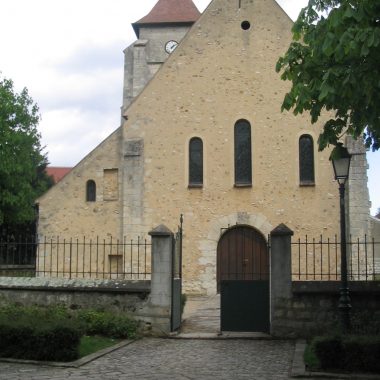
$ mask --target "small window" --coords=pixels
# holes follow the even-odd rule
[[[246,120],[240,120],[235,124],[234,135],[234,149],[235,171],[235,186],[248,186],[252,185],[252,158],[251,151],[251,127],[250,123]]]
[[[300,185],[315,185],[314,166],[314,149],[313,138],[309,135],[302,135],[299,140],[299,167]]]
[[[190,140],[189,145],[189,187],[202,187],[203,183],[203,143],[201,139],[197,137],[195,137]]]
[[[96,200],[96,185],[95,181],[91,180],[88,180],[86,184],[86,201],[89,202],[95,202]]]

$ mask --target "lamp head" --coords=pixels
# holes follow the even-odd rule
[[[350,166],[351,156],[346,147],[344,147],[342,143],[338,143],[335,147],[331,153],[330,158],[332,162],[334,170],[335,178],[339,184],[344,184],[349,176],[349,170]]]

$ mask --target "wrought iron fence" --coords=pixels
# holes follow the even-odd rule
[[[26,242],[14,241],[0,241],[0,276],[26,276],[72,278],[129,279],[135,280],[150,279],[151,271],[151,243],[145,239],[129,240],[125,237],[122,241],[111,239],[85,239],[62,239],[58,238]]]
[[[3,237],[0,238],[0,276],[11,276],[15,275],[20,276],[34,276],[35,268],[37,246],[35,238],[29,237],[21,237],[16,238],[12,236]]]
[[[341,261],[340,260],[340,242],[336,236],[332,239],[325,239],[321,236],[317,239],[310,239],[306,236],[304,240],[299,239],[292,242],[292,277],[294,281],[306,281],[310,280],[317,281],[338,281],[341,279],[340,270]],[[380,280],[380,243],[372,239],[368,239],[366,236],[362,239],[359,238],[355,239],[350,238],[347,243],[348,267],[348,277],[349,281],[367,281]]]

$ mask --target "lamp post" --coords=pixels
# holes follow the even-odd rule
[[[350,328],[350,311],[351,307],[348,284],[347,273],[347,260],[346,239],[345,206],[345,183],[349,176],[349,172],[351,157],[347,149],[340,143],[333,151],[330,157],[332,161],[334,170],[335,178],[339,182],[340,205],[341,255],[341,282],[339,302],[338,307],[341,313],[341,319],[343,331],[345,333],[349,332]]]

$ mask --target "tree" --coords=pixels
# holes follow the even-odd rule
[[[35,219],[34,200],[40,195],[51,185],[51,179],[47,175],[45,171],[48,162],[46,156],[42,152],[40,141],[40,135],[37,130],[37,126],[40,119],[38,107],[30,97],[25,87],[20,94],[14,92],[12,80],[0,77],[0,226],[11,227],[31,222]]]
[[[323,150],[329,144],[336,145],[344,133],[356,138],[363,136],[366,146],[374,151],[379,149],[380,143],[380,0],[309,0],[308,6],[302,10],[292,29],[293,40],[284,56],[279,58],[276,67],[277,72],[282,71],[281,79],[292,81],[291,90],[286,94],[281,109],[292,110],[296,115],[305,111],[310,113],[312,123],[316,123],[323,109],[334,112],[334,116],[325,123],[319,138],[319,149]]]
[[[378,208],[375,215],[375,218],[380,219],[380,208]]]

